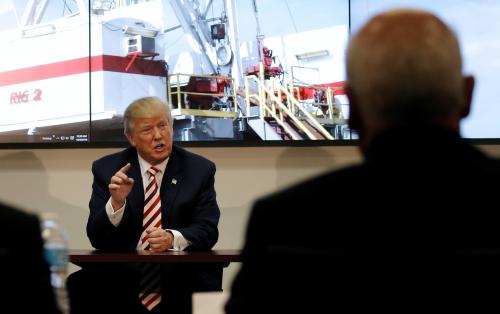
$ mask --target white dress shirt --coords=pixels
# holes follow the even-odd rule
[[[111,202],[111,196],[106,205],[105,209],[109,219],[112,224],[117,227],[121,223],[126,205],[126,200],[122,207],[114,212]],[[191,244],[179,231],[170,229],[165,229],[173,234],[174,239],[173,244],[173,248],[169,250],[182,251]],[[153,165],[150,164],[139,155],[138,156],[139,163],[142,176],[143,186],[145,192],[150,175],[148,172],[149,168]],[[162,179],[168,162],[169,158],[168,158],[161,163],[154,166],[159,170],[155,177],[158,185],[158,189],[160,189],[162,183]]]

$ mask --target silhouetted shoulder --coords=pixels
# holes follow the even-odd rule
[[[10,230],[15,227],[18,228],[23,228],[27,223],[31,227],[37,228],[38,219],[35,215],[16,209],[11,206],[4,204],[0,204],[0,225],[3,225],[0,229],[5,230],[6,228]]]
[[[485,175],[491,177],[500,177],[500,159],[494,158],[490,158],[485,156],[482,160],[480,164],[480,168]]]
[[[2,300],[10,300],[2,305],[2,313],[13,313],[17,312],[30,313],[59,313],[56,307],[50,280],[49,269],[43,255],[43,242],[41,236],[39,219],[36,215],[25,212],[5,204],[0,204],[0,260],[1,264],[0,275],[2,288]]]
[[[270,202],[282,200],[288,202],[295,202],[295,200],[301,201],[307,199],[311,201],[315,199],[322,199],[323,197],[332,196],[335,194],[346,193],[353,188],[352,184],[356,182],[360,178],[366,175],[366,167],[362,165],[345,168],[340,170],[332,171],[306,180],[295,184],[289,187],[259,199],[258,202]],[[327,195],[323,195],[323,193],[328,193]],[[321,193],[321,195],[315,194],[317,193]]]

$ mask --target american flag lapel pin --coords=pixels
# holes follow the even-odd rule
[[[177,184],[177,179],[173,178],[171,182],[174,186],[175,185]]]

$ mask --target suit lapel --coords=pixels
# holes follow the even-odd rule
[[[175,208],[175,200],[179,190],[179,187],[182,182],[182,168],[181,161],[176,151],[175,147],[173,147],[162,181],[160,190],[162,209],[162,224],[164,228],[171,222],[171,217]]]

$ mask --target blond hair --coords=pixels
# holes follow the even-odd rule
[[[144,118],[150,118],[157,117],[165,115],[168,119],[170,127],[173,127],[173,122],[170,109],[168,105],[158,97],[143,97],[132,102],[126,109],[124,113],[124,133],[127,134],[129,133],[131,128],[131,124],[135,119]]]

